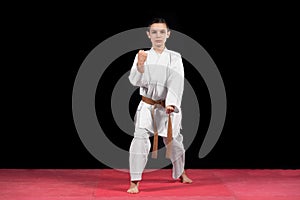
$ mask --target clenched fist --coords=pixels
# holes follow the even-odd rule
[[[168,106],[166,106],[166,113],[169,114],[173,112],[174,112],[175,108],[174,106],[170,105]]]
[[[144,64],[147,58],[147,53],[143,50],[139,50],[138,55],[138,59],[137,63],[138,71],[142,73],[144,72]]]

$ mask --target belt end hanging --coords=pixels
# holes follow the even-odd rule
[[[152,156],[150,156],[154,159],[157,159],[157,151],[153,151],[152,154]]]
[[[153,159],[157,159],[157,158],[158,152],[157,154],[158,150],[158,134],[159,133],[155,132],[153,140],[153,144],[152,157]]]
[[[167,159],[171,159],[172,149],[172,125],[171,116],[169,113],[168,119],[168,123],[167,138],[166,153],[166,157]]]

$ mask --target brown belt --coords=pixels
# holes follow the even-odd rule
[[[165,102],[164,100],[160,100],[156,101],[150,98],[148,98],[144,96],[142,96],[142,101],[143,101],[148,104],[153,105],[154,105],[151,112],[153,121],[154,134],[153,141],[152,158],[157,158],[158,142],[158,133],[155,120],[154,117],[154,111],[157,107],[157,105],[161,105],[161,106],[165,107]],[[172,133],[172,123],[170,114],[169,113],[168,120],[167,138],[167,142],[166,149],[167,147],[166,154],[166,158],[170,159],[171,157],[171,151]]]

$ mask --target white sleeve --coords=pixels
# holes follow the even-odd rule
[[[171,105],[175,106],[175,112],[177,112],[180,110],[182,97],[184,88],[184,69],[182,60],[181,56],[178,56],[174,63],[171,63],[170,71],[169,76],[167,80],[167,88],[168,90],[166,98],[166,106]]]

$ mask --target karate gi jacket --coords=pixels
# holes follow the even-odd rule
[[[182,128],[182,115],[181,104],[184,87],[184,69],[181,55],[177,52],[165,48],[161,54],[157,53],[152,47],[150,50],[146,50],[147,58],[144,64],[144,73],[140,73],[137,69],[137,53],[130,71],[129,80],[133,86],[138,86],[139,88],[140,95],[156,100],[165,100],[165,106],[171,105],[175,106],[175,111],[171,113],[173,137],[176,137]],[[153,120],[151,112],[153,106],[142,101],[140,101],[135,114],[134,121],[135,127],[144,128],[153,133]],[[158,106],[154,111],[154,121],[155,119],[159,137],[160,136],[167,137],[168,115],[162,106]]]

